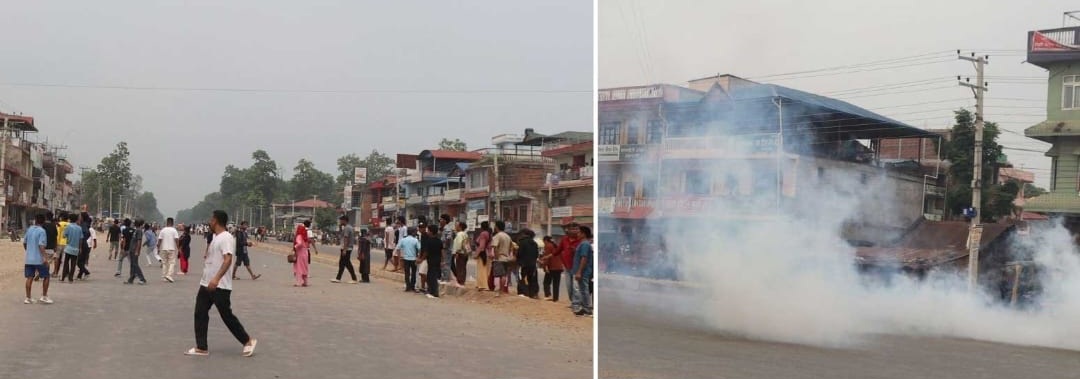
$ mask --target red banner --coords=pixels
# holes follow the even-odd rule
[[[1031,52],[1048,51],[1065,51],[1076,50],[1078,48],[1058,42],[1039,32],[1033,32],[1031,48]]]

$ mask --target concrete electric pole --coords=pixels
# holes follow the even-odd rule
[[[969,258],[969,288],[973,291],[977,289],[979,271],[979,248],[981,244],[981,200],[983,153],[984,116],[984,93],[989,90],[987,84],[984,80],[984,67],[988,62],[989,55],[977,56],[973,52],[970,57],[966,56],[958,56],[959,59],[973,62],[976,70],[976,81],[974,85],[968,82],[959,82],[961,86],[972,88],[975,95],[976,105],[974,140],[974,161],[972,185],[972,205],[973,213],[969,230],[968,242]]]

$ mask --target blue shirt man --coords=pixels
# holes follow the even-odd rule
[[[572,270],[575,274],[581,268],[582,260],[585,259],[585,266],[582,272],[582,277],[587,280],[592,278],[593,272],[592,270],[593,266],[592,258],[593,260],[592,247],[590,242],[586,240],[579,244],[575,252]]]
[[[421,246],[419,241],[414,235],[409,235],[402,240],[398,245],[398,247],[402,252],[403,259],[407,261],[413,261],[417,260]]]
[[[35,218],[35,223],[27,231],[24,237],[25,256],[24,275],[26,279],[25,290],[26,297],[23,304],[33,304],[34,302],[31,298],[31,290],[35,277],[40,277],[43,284],[42,297],[37,301],[44,304],[53,304],[52,300],[48,298],[49,277],[49,267],[45,265],[43,253],[47,242],[46,232],[41,226],[45,221],[45,214],[38,214]]]
[[[25,265],[29,266],[40,265],[44,264],[42,253],[42,249],[46,246],[47,242],[45,231],[40,225],[32,225],[27,231],[24,240],[26,249],[25,252]]]
[[[66,246],[64,246],[64,253],[71,256],[78,256],[80,249],[80,244],[82,240],[83,233],[81,227],[71,222],[68,227],[64,229],[64,236],[66,239]]]

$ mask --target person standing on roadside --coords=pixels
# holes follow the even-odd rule
[[[456,287],[463,288],[467,277],[467,265],[470,253],[470,249],[471,245],[468,236],[466,232],[467,224],[461,221],[454,223],[455,236],[453,241],[452,254],[454,261],[454,276],[456,280],[454,283]]]
[[[524,286],[520,285],[517,287],[525,289],[525,293],[519,294],[534,299],[538,299],[539,288],[537,268],[537,264],[539,257],[539,247],[535,240],[536,235],[531,229],[525,228],[520,232],[521,238],[518,242],[519,249],[516,258],[520,273],[521,280],[525,282]]]
[[[490,282],[491,267],[489,255],[491,236],[490,224],[487,220],[480,223],[480,232],[476,240],[477,248],[475,252],[477,263],[477,291],[491,290],[491,286]]]
[[[553,302],[558,302],[560,290],[560,283],[561,277],[565,268],[558,249],[551,236],[544,236],[544,253],[541,259],[541,263],[545,266],[544,283],[544,289],[545,299],[549,299]]]
[[[118,265],[114,277],[121,277],[122,273],[122,266],[124,258],[128,258],[129,244],[133,236],[132,221],[129,219],[124,219],[120,229],[120,250],[117,257]]]
[[[500,296],[508,286],[509,276],[509,266],[511,261],[512,239],[505,231],[505,222],[501,220],[495,221],[495,235],[492,239],[492,249],[490,249],[489,257],[492,262],[492,273],[494,281],[496,296]]]
[[[60,212],[56,223],[57,239],[57,260],[55,264],[58,272],[63,263],[66,258],[66,254],[63,254],[63,250],[67,245],[67,241],[64,232],[69,222],[70,215],[66,212]]]
[[[354,246],[354,232],[353,228],[349,223],[349,217],[344,215],[339,218],[339,240],[341,245],[338,270],[336,278],[331,280],[332,283],[340,283],[343,273],[347,270],[351,278],[348,284],[357,284],[356,275],[351,262],[351,256]]]
[[[252,280],[256,280],[260,278],[262,274],[255,274],[251,268],[250,259],[248,248],[253,246],[253,244],[250,240],[250,236],[248,233],[248,221],[242,221],[236,231],[234,235],[237,244],[236,247],[236,264],[237,268],[245,266]],[[237,279],[235,270],[234,269],[232,280]]]
[[[387,225],[384,231],[384,246],[385,260],[383,268],[383,271],[386,271],[388,264],[393,262],[394,270],[392,271],[399,271],[399,264],[398,257],[395,253],[397,240],[398,240],[396,233],[396,223],[392,222],[392,218],[387,218],[386,221]]]
[[[441,236],[439,237],[443,246],[441,251],[440,284],[447,284],[452,280],[452,276],[454,263],[452,255],[453,251],[453,242],[456,234],[454,230],[455,226],[452,223],[450,214],[441,214],[439,221],[439,225],[441,229]]]
[[[307,239],[309,244],[308,247],[309,251],[307,257],[307,262],[310,266],[312,251],[316,255],[318,255],[317,246],[317,240],[315,237],[314,230],[311,228],[312,222],[311,220],[305,220],[303,223],[304,227],[305,227]]]
[[[559,247],[559,255],[562,259],[566,274],[567,288],[568,298],[573,299],[575,291],[575,280],[573,277],[574,257],[577,247],[582,241],[579,224],[575,223],[571,223],[564,226],[565,236],[560,240]]]
[[[141,286],[146,284],[146,280],[141,269],[138,258],[142,251],[144,234],[143,229],[144,222],[141,220],[137,220],[132,224],[127,218],[124,224],[128,226],[125,231],[125,244],[130,265],[129,272],[130,270],[129,278],[124,284],[133,284],[135,278],[139,278]]]
[[[444,249],[442,240],[440,237],[440,228],[436,225],[432,224],[428,226],[428,231],[421,242],[422,248],[421,258],[427,262],[427,280],[428,298],[435,298],[439,297],[439,286],[442,282],[442,262]]]
[[[177,252],[179,244],[180,234],[173,226],[174,220],[172,217],[166,219],[166,227],[162,228],[158,236],[158,248],[161,254],[163,260],[162,269],[162,279],[170,283],[174,282],[173,275],[175,269]]]
[[[591,307],[592,294],[590,282],[593,274],[592,267],[593,260],[592,237],[591,230],[587,227],[580,227],[580,231],[583,236],[581,243],[577,247],[571,272],[574,276],[576,290],[575,294],[572,298],[572,308],[574,313],[579,316],[592,314],[592,305]]]
[[[402,259],[404,269],[405,283],[405,292],[414,292],[416,289],[417,261],[421,248],[420,242],[416,236],[417,230],[414,228],[408,228],[405,237],[400,240],[397,245],[397,249]]]
[[[53,304],[53,302],[48,296],[48,292],[50,281],[49,269],[45,264],[44,251],[47,241],[45,230],[41,227],[45,222],[46,218],[44,214],[37,214],[34,219],[34,225],[27,229],[26,233],[23,238],[25,251],[24,262],[25,290],[25,295],[24,304],[31,304],[34,302],[31,298],[32,287],[35,277],[40,277],[43,285],[42,296],[38,301],[43,304]]]
[[[178,253],[180,264],[180,270],[178,274],[187,276],[191,249],[190,245],[191,241],[190,227],[180,224],[179,229],[181,233],[180,240],[179,239],[180,244]]]
[[[190,356],[209,356],[207,337],[209,322],[209,311],[211,307],[217,307],[222,320],[233,335],[244,346],[242,356],[249,357],[254,354],[257,340],[249,336],[240,321],[231,310],[232,277],[234,249],[237,245],[233,236],[226,232],[225,227],[228,222],[227,213],[221,210],[214,210],[210,222],[214,237],[209,248],[199,289],[196,297],[194,319],[196,346],[184,353]]]
[[[157,248],[157,237],[152,228],[152,225],[146,222],[143,227],[143,231],[146,249],[146,254],[145,255],[148,262],[148,267],[152,266],[153,260],[157,256],[156,252]],[[160,258],[157,258],[159,262],[160,262]]]
[[[361,283],[370,283],[370,266],[372,243],[370,236],[367,229],[362,229],[357,242],[359,248],[358,253],[359,266],[358,269],[360,273]]]
[[[114,220],[110,226],[107,233],[107,241],[109,244],[109,260],[118,259],[120,251],[119,247],[120,231],[119,220]]]

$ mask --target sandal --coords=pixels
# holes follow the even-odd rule
[[[192,348],[187,351],[187,352],[183,353],[188,356],[208,356],[210,352],[206,351],[201,351],[196,348]]]

